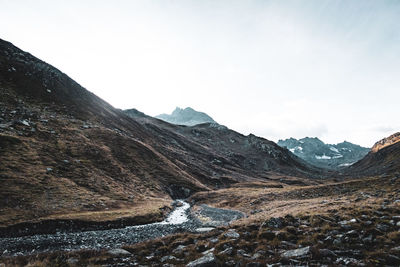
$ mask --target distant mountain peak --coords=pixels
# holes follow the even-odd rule
[[[309,163],[319,167],[325,168],[334,169],[351,165],[365,156],[369,152],[369,148],[364,148],[346,141],[338,144],[326,144],[317,137],[307,137],[300,139],[291,138],[284,140],[278,140],[278,146],[285,147],[291,152]]]
[[[174,111],[170,114],[161,114],[156,116],[156,118],[160,119],[173,124],[182,125],[193,126],[198,124],[207,123],[216,123],[210,116],[203,112],[201,112],[197,111],[190,107],[187,107],[183,109],[179,107],[176,107]]]

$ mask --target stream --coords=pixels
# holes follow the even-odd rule
[[[241,212],[229,210],[213,208],[202,204],[200,211],[201,216],[209,218],[207,223],[201,221],[191,214],[190,204],[182,200],[176,200],[181,205],[176,205],[175,209],[163,221],[144,225],[130,226],[124,228],[103,230],[76,232],[62,232],[54,234],[47,234],[8,238],[0,238],[0,256],[9,256],[26,255],[54,251],[68,251],[86,249],[108,249],[119,248],[124,245],[136,243],[147,240],[165,236],[171,234],[181,232],[200,232],[206,230],[211,230],[217,226],[227,224],[231,221],[241,218],[244,216]]]

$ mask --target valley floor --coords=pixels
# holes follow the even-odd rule
[[[136,244],[122,246],[120,250],[87,250],[71,252],[57,252],[15,257],[0,257],[0,262],[11,265],[47,266],[51,265],[66,266],[203,266],[260,266],[303,265],[316,266],[320,265],[349,266],[374,266],[379,265],[400,266],[400,175],[363,178],[310,186],[290,186],[282,188],[268,188],[267,184],[244,184],[231,188],[194,194],[189,200],[197,205],[191,210],[201,218],[202,204],[244,211],[248,216],[226,226],[222,226],[205,233],[180,233]],[[203,220],[207,222],[207,216],[203,216]]]

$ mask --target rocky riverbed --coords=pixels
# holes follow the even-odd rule
[[[211,230],[216,226],[227,224],[231,221],[241,218],[244,216],[241,212],[236,211],[212,208],[203,204],[197,213],[192,213],[190,204],[182,200],[177,200],[174,204],[175,208],[163,222],[134,226],[129,226],[124,228],[94,231],[74,232],[60,232],[55,234],[37,235],[0,239],[0,255],[5,256],[11,256],[35,254],[43,252],[60,251],[68,251],[86,249],[111,249],[118,248],[125,245],[137,243],[143,241],[165,236],[170,234],[182,232],[202,232]],[[203,218],[207,218],[206,222]]]

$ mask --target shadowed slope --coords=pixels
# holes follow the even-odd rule
[[[143,206],[153,220],[162,216],[160,209],[172,198],[186,197],[194,192],[222,187],[241,181],[267,180],[278,175],[283,176],[321,177],[321,170],[312,167],[270,141],[253,136],[243,136],[220,125],[206,124],[189,127],[172,125],[136,112],[132,117],[115,108],[82,87],[60,71],[5,41],[0,40],[0,149],[0,225],[9,225],[34,219],[38,220],[61,217],[65,219],[68,215],[84,213],[87,219],[92,220],[91,212],[106,212],[109,220],[123,216],[133,216],[128,211],[121,215],[120,211]]]

